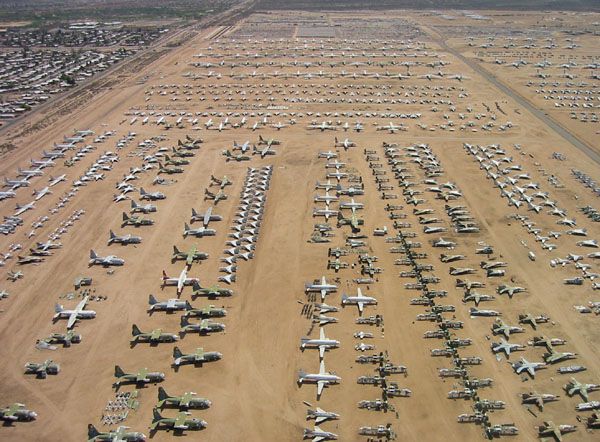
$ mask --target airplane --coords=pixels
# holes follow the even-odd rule
[[[21,176],[26,178],[27,179],[35,176],[39,176],[43,175],[43,174],[42,170],[38,169],[26,170],[24,170],[19,167],[18,168],[17,176]]]
[[[576,379],[572,377],[569,383],[564,386],[564,388],[568,395],[571,397],[576,394],[579,394],[587,403],[589,400],[589,392],[600,390],[600,384],[595,384],[579,383]]]
[[[207,319],[203,319],[200,323],[190,323],[187,316],[183,315],[180,320],[180,334],[184,335],[182,334],[197,332],[204,335],[205,334],[223,331],[225,330],[225,325],[221,323],[216,323],[212,322]]]
[[[193,284],[193,297],[202,296],[206,296],[210,298],[223,297],[229,297],[233,295],[233,291],[225,288],[221,288],[217,286],[207,287],[201,287],[199,283]]]
[[[183,268],[183,269],[178,277],[168,277],[165,271],[163,269],[162,276],[162,286],[177,286],[177,295],[179,296],[183,290],[184,286],[191,286],[199,283],[199,279],[190,277],[187,276],[187,266]]]
[[[184,223],[184,229],[183,234],[184,238],[188,236],[188,235],[192,235],[198,237],[209,236],[213,236],[216,234],[216,230],[212,229],[209,229],[205,227],[201,227],[196,229],[192,229],[187,223]]]
[[[170,313],[181,310],[188,310],[193,309],[189,302],[178,299],[171,298],[166,301],[157,301],[155,297],[150,293],[148,303],[150,306],[147,311],[151,313],[155,311],[164,311]]]
[[[176,345],[173,350],[173,358],[174,360],[172,365],[175,367],[179,367],[183,364],[201,365],[207,362],[211,362],[220,360],[222,358],[222,354],[216,351],[206,352],[201,347],[196,349],[194,353],[187,354],[183,354]]]
[[[223,190],[225,186],[233,184],[232,183],[232,182],[225,174],[221,179],[217,178],[212,175],[210,176],[211,182],[211,187],[215,182]]]
[[[115,235],[113,231],[109,230],[110,237],[108,241],[108,245],[114,243],[118,243],[122,245],[137,244],[141,243],[142,239],[141,237],[128,234],[119,236]]]
[[[184,151],[178,152],[180,151],[174,151],[174,157],[180,157],[178,158],[172,158],[168,155],[165,155],[165,165],[168,166],[170,165],[175,166],[180,166],[189,165],[190,161],[181,156],[186,157],[193,156],[193,152]],[[188,154],[192,153],[192,155]]]
[[[462,301],[464,303],[471,301],[473,301],[474,302],[477,307],[481,301],[491,301],[495,299],[495,297],[491,295],[483,294],[481,294],[477,292],[465,292]]]
[[[241,154],[233,155],[229,150],[225,150],[221,153],[226,157],[226,162],[233,161],[241,162],[242,161],[249,161],[250,157],[246,155]]]
[[[449,270],[449,274],[454,276],[458,276],[467,274],[471,274],[476,273],[476,270],[471,268],[460,268],[450,267]]]
[[[348,267],[348,263],[347,263],[340,261],[339,257],[334,260],[329,260],[327,266],[328,269],[333,269],[336,273],[341,269],[349,268]]]
[[[145,200],[149,200],[153,201],[156,200],[165,199],[166,197],[165,195],[160,192],[153,192],[149,193],[144,190],[144,188],[140,188],[140,199]]]
[[[248,140],[241,145],[234,141],[233,144],[232,150],[239,150],[243,153],[250,149],[250,141]]]
[[[62,305],[58,304],[55,305],[55,314],[53,318],[54,321],[61,319],[68,319],[67,325],[67,329],[71,329],[75,324],[77,320],[82,319],[91,319],[96,317],[96,312],[92,310],[84,310],[85,307],[88,301],[87,295],[83,300],[81,300],[73,310],[65,310]]]
[[[524,324],[525,324],[529,323],[535,331],[536,328],[537,330],[537,325],[540,323],[545,323],[549,321],[549,318],[543,315],[535,316],[529,313],[525,313],[527,314],[519,314],[519,323]]]
[[[171,167],[171,168],[163,166],[162,163],[158,162],[159,166],[158,174],[164,173],[169,174],[176,174],[183,173],[185,169],[178,167]]]
[[[30,362],[26,363],[25,368],[25,374],[35,374],[37,378],[44,379],[49,375],[56,375],[60,372],[60,367],[58,363],[56,363],[50,359],[49,359],[41,363],[36,363]]]
[[[124,265],[125,261],[124,260],[113,255],[106,256],[104,257],[100,257],[96,254],[94,250],[90,250],[90,260],[87,266],[98,265],[102,265],[103,267],[114,266],[120,266]]]
[[[347,138],[342,141],[338,141],[337,137],[335,137],[334,140],[334,146],[337,147],[342,147],[345,149],[343,150],[348,150],[348,148],[357,146],[355,145],[357,144],[351,141]]]
[[[364,306],[367,305],[376,305],[377,303],[376,298],[363,295],[360,286],[357,290],[357,296],[349,296],[343,293],[341,302],[342,306],[349,304],[356,304],[359,310],[359,314],[363,314]]]
[[[379,131],[386,130],[393,134],[401,130],[405,130],[407,129],[403,126],[396,126],[391,121],[388,125],[384,126],[378,126],[377,129]]]
[[[188,267],[191,267],[192,263],[196,261],[208,259],[209,254],[197,251],[196,245],[194,246],[187,252],[182,252],[175,246],[173,246],[173,252],[171,260],[173,262],[177,260],[185,260]]]
[[[160,428],[172,429],[176,432],[180,432],[188,430],[199,430],[207,427],[207,423],[205,421],[191,417],[189,412],[179,412],[175,418],[166,418],[161,415],[158,409],[153,409],[153,420],[150,428],[153,432]]]
[[[138,343],[142,342],[146,342],[154,345],[163,342],[171,342],[178,341],[180,337],[176,334],[168,333],[163,333],[160,328],[144,333],[138,328],[136,324],[132,324],[132,334],[133,338],[130,340],[130,344],[133,346]]]
[[[213,305],[210,305],[203,308],[188,308],[184,314],[184,316],[205,318],[222,317],[226,316],[227,312],[225,308],[218,308]]]
[[[337,292],[337,285],[327,283],[325,276],[324,275],[319,283],[305,283],[305,293],[314,292],[321,292],[321,300],[324,301],[327,294],[333,292]]]
[[[362,185],[359,187],[352,187],[343,188],[339,183],[336,187],[336,193],[339,197],[339,195],[344,195],[352,197],[358,195],[363,195],[364,193],[364,188]]]
[[[510,363],[512,367],[517,374],[521,374],[523,371],[527,371],[532,378],[535,378],[535,370],[540,369],[547,368],[545,363],[541,362],[530,362],[521,356],[520,360],[514,363]]]
[[[467,258],[463,255],[453,255],[441,254],[440,257],[440,261],[444,263],[449,263],[460,260],[466,259]]]
[[[58,158],[64,158],[65,156],[64,152],[57,150],[46,152],[44,149],[43,152],[42,158],[47,159],[54,160]]]
[[[31,202],[26,204],[22,206],[21,207],[18,203],[16,206],[16,210],[13,216],[18,216],[22,214],[26,211],[30,210],[35,209],[35,206],[33,201]]]
[[[263,139],[261,135],[259,135],[259,138],[258,145],[266,145],[269,147],[273,145],[280,145],[281,143],[281,141],[274,139]]]
[[[206,189],[205,190],[205,195],[204,199],[210,199],[214,200],[214,205],[217,205],[219,201],[227,199],[227,195],[221,190],[215,194],[211,192]]]
[[[19,279],[23,278],[24,275],[23,272],[19,271],[13,272],[15,271],[9,271],[7,275],[7,280],[9,280],[13,282],[15,282]]]
[[[44,187],[42,190],[38,191],[37,192],[34,188],[33,195],[35,195],[34,200],[37,201],[39,200],[46,195],[50,194],[52,193],[49,188],[50,187]]]
[[[504,294],[508,294],[509,298],[513,299],[512,298],[514,294],[524,292],[526,291],[526,289],[522,287],[504,285],[505,284],[501,285],[497,288],[497,293],[501,295]]]
[[[319,426],[315,426],[313,430],[308,429],[304,428],[303,439],[310,439],[314,442],[319,442],[327,440],[338,440],[338,435],[334,433],[322,430]]]
[[[326,338],[325,335],[324,328],[320,328],[320,337],[317,339],[311,339],[305,337],[301,338],[301,343],[300,347],[303,351],[306,348],[319,348],[319,355],[320,359],[323,359],[325,351],[334,348],[338,348],[340,344],[339,341]]]
[[[210,221],[222,221],[222,216],[220,215],[212,214],[213,206],[210,206],[205,213],[201,214],[197,213],[194,208],[191,209],[192,213],[190,222],[192,223],[196,221],[202,221],[205,228],[209,225]]]
[[[43,169],[47,167],[53,167],[55,164],[55,162],[51,160],[35,160],[31,159],[30,161],[31,165],[38,168],[39,169]]]
[[[492,327],[493,334],[497,335],[498,334],[503,334],[509,340],[510,334],[515,333],[524,333],[524,329],[520,327],[516,326],[510,326],[503,322],[500,318],[496,318],[496,319]]]
[[[319,130],[322,132],[326,130],[337,130],[337,128],[336,127],[331,125],[324,121],[320,124],[312,123],[306,127],[306,129],[311,130]]]
[[[14,422],[32,421],[37,418],[37,413],[33,411],[27,409],[25,405],[20,403],[14,403],[4,408],[0,408],[0,420],[5,422],[4,426],[5,425],[10,425]]]
[[[136,373],[126,373],[122,370],[120,366],[115,365],[115,370],[114,375],[117,380],[113,383],[113,387],[118,388],[122,384],[129,383],[140,384],[155,383],[162,382],[165,378],[165,374],[161,372],[151,372],[146,368],[141,369]]]
[[[88,424],[88,442],[142,442],[146,440],[146,436],[140,432],[136,432],[126,431],[130,428],[125,426],[120,426],[115,430],[111,430],[107,432],[99,432],[92,424]]]
[[[318,158],[324,158],[327,160],[329,160],[337,157],[338,156],[336,152],[328,151],[326,152],[319,152],[318,154]]]
[[[44,261],[44,258],[40,256],[29,255],[27,256],[20,256],[19,254],[17,262],[18,265],[35,264],[40,263]]]
[[[338,384],[342,379],[338,376],[325,370],[325,365],[324,360],[321,360],[320,365],[319,373],[309,374],[300,369],[298,376],[298,384],[302,385],[304,382],[317,383],[317,397],[318,399],[321,395],[324,387],[333,384]]]
[[[121,228],[130,225],[136,227],[145,226],[149,226],[154,224],[154,220],[137,216],[133,216],[129,217],[124,211],[122,214],[122,220]]]
[[[549,352],[543,354],[542,356],[545,362],[549,364],[553,364],[567,360],[576,358],[577,354],[572,352],[557,352],[551,345],[549,348]]]
[[[339,420],[339,414],[325,411],[317,406],[316,410],[308,409],[307,412],[307,419],[315,419],[315,424],[319,424],[328,420]]]
[[[265,148],[258,149],[254,144],[252,154],[255,155],[255,154],[259,154],[261,158],[263,158],[268,155],[275,155],[276,151],[268,146],[263,147]]]
[[[1,191],[0,194],[0,201],[1,201],[8,198],[12,198],[16,197],[16,193],[13,191]]]
[[[211,401],[205,398],[197,397],[197,393],[193,392],[186,392],[180,396],[169,396],[163,387],[158,387],[158,399],[159,401],[155,408],[162,409],[165,405],[169,406],[173,406],[181,410],[194,409],[207,409],[212,405]]]
[[[526,347],[520,344],[512,344],[503,339],[502,339],[500,343],[492,343],[491,348],[494,353],[504,352],[508,359],[512,350],[513,351],[524,350]]]
[[[142,213],[147,214],[151,212],[155,212],[157,211],[157,207],[155,205],[149,204],[144,205],[140,205],[133,200],[131,200],[131,208],[130,212],[133,213],[141,212]]]
[[[552,394],[540,394],[536,392],[531,392],[529,393],[525,393],[521,394],[522,404],[535,404],[541,412],[543,410],[545,402],[559,401],[559,396]]]
[[[544,423],[538,427],[538,436],[542,438],[551,437],[555,439],[559,442],[561,442],[563,434],[572,432],[576,431],[577,426],[571,425],[556,425],[551,421],[544,421]]]
[[[54,333],[50,334],[47,338],[40,340],[49,345],[57,344],[61,344],[65,347],[70,347],[72,343],[80,343],[82,338],[80,334],[76,334],[70,330],[65,333]]]
[[[17,188],[22,187],[28,187],[30,183],[26,179],[20,180],[10,180],[5,178],[3,187],[11,187],[13,191]]]

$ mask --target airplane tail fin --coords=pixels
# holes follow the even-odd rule
[[[88,424],[88,439],[93,440],[100,434],[93,424]]]
[[[192,287],[193,291],[196,291],[201,289],[201,285],[200,285],[199,281],[194,280]]]
[[[115,365],[114,372],[115,377],[119,378],[125,375],[125,373],[121,368],[119,365]]]
[[[183,355],[179,347],[175,346],[173,349],[173,358],[178,359],[176,358],[180,358]]]
[[[164,269],[162,272],[162,277],[163,283],[167,278],[168,280],[168,277]]]
[[[346,300],[348,299],[348,296],[345,294],[343,294],[341,300],[342,298],[342,305],[344,305]]]
[[[184,231],[187,232],[189,229],[190,231],[189,225],[186,223],[184,223]],[[185,233],[186,234],[187,236],[187,233]]]
[[[90,250],[90,259],[96,259],[97,257],[97,255],[94,250]]]
[[[122,219],[123,221],[127,221],[129,219],[128,215],[124,212],[122,214]]]
[[[148,301],[149,305],[153,305],[157,304],[157,300],[155,298],[152,294],[149,294],[149,299]]]
[[[62,312],[63,310],[63,306],[59,304],[55,304],[55,313],[57,313],[57,314]]]
[[[164,418],[162,416],[156,407],[155,409],[154,407],[153,412],[153,423],[154,423]]]
[[[169,397],[165,390],[161,385],[158,389],[158,398],[159,402],[158,407],[159,407],[165,402],[163,401]]]
[[[143,187],[141,187],[140,190],[140,195],[145,195],[146,193]]]
[[[173,254],[176,255],[181,253],[177,247],[177,246],[174,245],[173,248]]]
[[[109,243],[116,238],[116,236],[112,230],[109,230],[110,238],[110,239]]]
[[[190,324],[189,323],[187,316],[182,315],[180,321],[180,327],[183,328]]]
[[[134,209],[138,207],[137,203],[132,199],[131,202],[131,208]]]
[[[132,327],[132,334],[133,336],[137,336],[143,333],[141,331],[136,324],[133,324]]]
[[[198,213],[196,212],[194,208],[191,209],[192,215],[193,218],[198,217]]]

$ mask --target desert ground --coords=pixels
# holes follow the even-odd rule
[[[600,179],[598,121],[583,123],[539,97],[527,83],[537,71],[531,66],[549,55],[529,50],[529,64],[517,69],[492,64],[497,55],[491,49],[468,46],[470,35],[478,45],[487,40],[490,25],[521,42],[529,37],[541,46],[547,37],[558,42],[552,75],[560,77],[559,60],[577,58],[579,70],[583,60],[598,62],[598,36],[579,35],[580,48],[562,49],[580,18],[559,13],[481,13],[485,20],[456,12],[451,21],[437,14],[406,11],[338,13],[263,12],[230,24],[202,29],[142,68],[113,79],[114,84],[46,126],[21,137],[17,125],[0,132],[1,140],[18,146],[0,159],[0,175],[10,178],[76,130],[95,131],[74,149],[90,144],[96,148],[69,167],[61,159],[0,204],[0,214],[10,216],[53,176],[67,176],[23,215],[16,233],[0,236],[0,252],[7,253],[12,243],[23,245],[0,269],[0,287],[10,294],[0,302],[0,396],[6,404],[20,401],[39,415],[35,421],[0,427],[0,440],[83,441],[90,423],[103,432],[123,424],[160,442],[175,437],[172,432],[150,430],[159,385],[172,395],[192,391],[212,402],[210,409],[190,411],[208,424],[204,430],[184,432],[182,438],[210,440],[302,440],[304,428],[314,428],[305,411],[319,407],[341,417],[318,425],[345,440],[368,440],[358,429],[389,424],[400,440],[459,441],[485,439],[483,425],[456,422],[460,414],[474,414],[474,399],[447,399],[448,392],[465,388],[460,379],[439,377],[439,368],[453,368],[452,358],[430,356],[431,349],[444,348],[444,340],[423,338],[437,323],[415,320],[429,308],[409,303],[422,292],[405,288],[416,279],[398,276],[410,268],[394,264],[405,255],[390,253],[390,238],[411,232],[438,282],[429,288],[448,292],[434,303],[456,307],[443,317],[464,323],[451,337],[472,340],[458,351],[461,357],[479,356],[482,364],[467,367],[469,378],[493,378],[491,387],[478,389],[478,398],[505,402],[504,409],[487,412],[489,425],[512,424],[520,431],[514,440],[535,440],[544,421],[578,426],[565,440],[597,440],[599,431],[585,428],[592,411],[576,411],[579,395],[568,396],[563,388],[572,376],[557,373],[558,366],[581,365],[587,369],[574,375],[580,382],[600,383],[599,316],[574,309],[600,300],[593,288],[599,260],[584,256],[598,249],[576,246],[577,241],[600,239],[600,226],[581,212],[583,206],[600,207],[599,197],[572,176],[573,168]],[[217,284],[235,291],[229,299],[192,298],[189,286],[180,295],[195,307],[213,305],[226,307],[225,331],[202,336],[190,332],[176,343],[130,345],[131,327],[177,333],[181,314],[147,313],[149,293],[161,300],[176,297],[174,287],[161,287],[161,271],[177,277],[185,262],[170,262],[173,245],[187,252],[193,245],[210,256],[188,270],[204,287]],[[577,353],[576,359],[550,365],[531,376],[516,374],[504,355],[491,352],[493,317],[472,317],[450,267],[470,267],[477,271],[463,278],[487,283],[481,291],[496,298],[477,307],[499,311],[507,324],[518,325],[518,314],[548,315],[550,321],[509,337],[511,343],[525,344],[525,350],[511,353],[509,361],[542,361],[545,348],[526,345],[535,336],[565,339],[555,350]],[[165,193],[149,227],[121,227],[122,212],[128,212],[130,201],[113,202],[117,183],[161,146],[170,149],[187,136],[204,139],[182,174],[159,175],[175,181],[168,186],[152,185],[157,168],[138,174],[132,186]],[[314,187],[332,171],[318,152],[335,151],[344,171],[362,179],[365,194],[353,197],[365,206],[355,214],[363,220],[364,247],[348,247],[349,226],[338,226],[333,218],[331,243],[309,243],[315,224],[326,220],[313,215],[313,209],[326,207],[313,199],[326,191]],[[217,282],[238,209],[247,169],[269,166],[273,170],[252,260],[238,259],[235,283]],[[571,236],[546,205],[540,212],[510,205],[463,144],[500,147],[511,163],[522,168],[505,176],[528,173],[517,185],[539,182],[539,190],[587,233],[587,237]],[[327,337],[340,341],[340,346],[324,353],[325,368],[341,377],[340,384],[326,387],[318,400],[314,384],[297,384],[298,371],[318,372],[319,351],[299,348],[302,336],[319,337],[319,326],[305,310],[316,311],[315,302],[305,294],[305,283],[324,276],[339,286],[324,302],[339,307],[336,323],[323,326]],[[383,143],[396,143],[401,155],[405,146],[426,144],[442,169],[436,183],[451,182],[462,196],[446,202],[428,190],[426,171],[409,156],[400,156],[423,204],[411,206],[386,157]],[[73,309],[82,296],[64,298],[80,275],[94,278],[89,290],[108,299],[88,302],[98,317],[76,322],[83,342],[53,351],[35,349],[36,340],[65,330],[65,321],[52,321],[56,302]],[[411,391],[410,397],[389,398],[395,412],[359,410],[358,401],[382,399],[380,387],[357,384],[358,376],[376,374],[377,365],[356,363],[357,356],[387,352],[391,363],[407,366],[407,374],[391,374],[387,380]],[[121,424],[101,425],[107,402],[115,399],[114,365],[132,373],[144,368],[166,373],[163,383],[121,387],[119,391],[139,390],[139,405]],[[377,257],[375,283],[359,286],[378,303],[366,306],[362,316],[383,315],[384,327],[359,324],[356,305],[341,306],[342,293],[356,294],[359,250]],[[217,235],[199,238],[181,236],[193,208],[202,213],[214,202],[204,198],[213,176],[226,176],[234,183],[223,190],[229,197],[212,208],[223,220],[209,223]],[[18,266],[16,256],[45,241],[76,209],[86,211],[57,241],[63,245],[41,263]],[[104,151],[114,151],[120,157],[103,179],[82,185],[57,212],[50,211]],[[256,145],[259,136],[281,140],[274,155],[250,155],[249,161],[227,161],[222,151],[247,140]],[[189,353],[199,347],[224,354],[220,361],[172,369],[174,344]],[[576,145],[464,61],[459,55],[484,69],[578,140]],[[479,228],[479,233],[456,233],[444,205],[464,205]],[[60,364],[60,373],[42,380],[23,373],[24,364],[51,359]],[[432,208],[446,232],[427,235],[412,209]],[[583,275],[573,262],[552,267],[549,262],[573,254],[584,255],[583,285],[565,285],[562,280]],[[530,392],[559,394],[561,400],[538,407],[521,404],[521,394]],[[88,266],[89,250],[125,259],[123,267]],[[107,245],[109,230],[142,236],[141,245]],[[561,231],[560,237],[539,241],[513,215],[527,216],[542,232]],[[328,268],[328,248],[346,248],[340,260],[351,265],[337,272]],[[385,204],[401,205],[408,227],[394,228]],[[507,262],[504,276],[488,278],[479,261]],[[527,288],[510,298],[495,291],[503,283]],[[431,242],[441,237],[457,244],[453,250],[434,248]],[[465,255],[466,259],[449,264],[439,261],[440,253]],[[529,36],[528,31],[554,16],[554,26]],[[384,173],[392,189],[380,192],[375,179]],[[325,121],[338,130],[307,130],[307,126]],[[32,113],[24,124],[43,120],[47,108]],[[352,140],[356,145],[347,149],[334,145],[334,138]],[[50,218],[30,236],[31,224],[46,214]],[[393,133],[375,128],[391,123],[406,128]],[[584,22],[597,31],[598,15],[585,15]],[[133,131],[137,135],[120,150],[115,144]],[[474,253],[485,244],[494,247],[490,256]],[[598,79],[586,80],[597,101]],[[23,278],[9,282],[8,271],[23,271]],[[158,139],[148,151],[139,147],[140,141]],[[353,337],[358,331],[374,333],[372,340]],[[376,347],[363,353],[354,347],[362,342]],[[109,130],[115,133],[97,144],[93,139]],[[522,56],[513,48],[505,59],[512,61]],[[382,237],[372,233],[385,225],[389,232]],[[175,417],[177,410],[164,408],[163,416]],[[357,75],[329,77],[344,70]],[[352,130],[357,121],[365,127],[360,133]],[[550,251],[541,246],[549,242],[558,246]],[[600,393],[591,392],[589,400],[600,400]],[[396,199],[383,200],[383,193],[397,195]],[[384,77],[386,71],[406,78]],[[139,202],[138,192],[126,194]]]

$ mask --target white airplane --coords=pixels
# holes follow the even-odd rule
[[[303,439],[310,439],[314,442],[321,442],[327,440],[338,440],[338,435],[334,433],[327,431],[322,430],[319,426],[315,426],[313,430],[305,428],[303,435]]]
[[[47,167],[51,167],[55,165],[54,161],[50,159],[43,161],[45,160],[35,160],[31,159],[30,161],[31,165],[40,169],[46,168]]]
[[[323,359],[320,363],[319,373],[307,373],[302,370],[299,371],[298,380],[299,385],[305,383],[303,382],[316,383],[317,385],[317,398],[322,394],[323,388],[327,385],[340,383],[341,379],[340,377],[332,373],[326,371]]]
[[[49,187],[52,187],[61,182],[66,180],[66,175],[64,174],[57,177],[55,178],[51,176],[50,175],[49,180],[50,182]]]
[[[184,229],[183,236],[186,237],[189,235],[192,235],[198,237],[209,236],[213,236],[216,234],[216,230],[203,227],[202,227],[195,229],[190,228],[188,224],[184,222]]]
[[[220,215],[212,214],[213,206],[210,206],[203,215],[196,212],[193,207],[192,210],[191,222],[198,221],[202,221],[204,227],[207,227],[211,221],[222,221],[222,216]]]
[[[301,342],[300,349],[311,348],[319,348],[319,353],[320,359],[323,359],[325,351],[331,348],[335,348],[339,347],[340,342],[336,340],[326,338],[325,335],[324,328],[320,328],[320,337],[317,339],[310,339],[305,337],[301,338]]]
[[[177,278],[173,277],[168,277],[164,269],[162,278],[163,286],[177,286],[177,295],[179,296],[183,290],[184,286],[191,286],[199,283],[199,278],[193,278],[187,276],[187,265],[181,272]]]
[[[312,123],[308,126],[307,127],[308,130],[319,130],[322,132],[326,130],[337,130],[337,128],[336,127],[329,124],[324,121],[320,124]]]
[[[20,180],[10,180],[5,178],[3,187],[11,187],[13,190],[20,187],[28,187],[30,183],[26,179]]]
[[[17,176],[20,176],[28,178],[36,176],[40,176],[44,174],[41,170],[37,169],[28,170],[24,170],[19,167],[18,170]]]
[[[67,329],[72,328],[78,319],[91,319],[96,317],[96,312],[92,310],[83,310],[88,300],[87,296],[81,301],[80,301],[74,310],[65,310],[62,305],[56,304],[55,309],[55,314],[53,318],[54,320],[63,319],[68,319],[67,325]]]
[[[377,129],[378,131],[383,130],[388,130],[390,134],[391,133],[395,133],[398,131],[402,130],[406,130],[406,128],[402,126],[397,126],[392,123],[394,122],[390,122],[388,125],[382,126],[378,126]]]
[[[373,297],[365,296],[362,293],[360,286],[357,290],[357,296],[350,296],[343,294],[341,303],[343,307],[347,304],[356,304],[358,307],[360,313],[362,314],[365,305],[377,305],[377,299]]]
[[[131,213],[141,212],[142,213],[146,214],[152,212],[156,212],[158,208],[154,205],[150,204],[141,205],[137,203],[132,199],[131,202]]]
[[[318,154],[318,158],[324,158],[327,160],[329,160],[333,158],[337,158],[337,154],[336,152],[328,151],[326,152],[319,152]]]
[[[307,419],[315,419],[315,424],[320,424],[328,420],[335,420],[339,419],[339,414],[332,412],[328,412],[318,407],[314,410],[311,409],[307,410]]]
[[[336,136],[334,140],[335,147],[342,147],[346,150],[351,147],[355,147],[357,145],[356,144],[347,138],[339,142]]]
[[[18,203],[16,206],[16,211],[14,214],[14,216],[18,216],[25,212],[25,211],[30,210],[35,208],[34,202],[33,201],[31,202],[26,204],[22,206],[21,207]]]
[[[325,297],[328,293],[337,291],[337,287],[335,284],[331,284],[327,283],[325,276],[323,276],[320,283],[309,283],[305,284],[305,293],[314,292],[321,292],[321,300],[324,301]]]
[[[52,193],[49,189],[49,187],[46,187],[39,191],[34,190],[33,195],[35,195],[35,196],[34,200],[37,201],[39,200],[46,195]]]
[[[250,141],[248,140],[241,144],[242,145],[236,143],[238,142],[234,141],[233,143],[233,147],[232,150],[239,150],[243,153],[244,153],[250,149]]]
[[[9,198],[14,198],[16,195],[17,194],[13,191],[4,191],[0,192],[0,201]]]
[[[119,258],[116,256],[112,255],[101,257],[96,254],[94,250],[90,250],[90,260],[88,264],[89,266],[94,265],[101,265],[105,267],[110,266],[121,266],[125,263],[124,259]]]

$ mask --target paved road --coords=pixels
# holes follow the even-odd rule
[[[442,38],[435,31],[421,25],[434,39],[443,49],[455,56],[494,85],[500,90],[511,97],[559,135],[586,155],[595,163],[600,164],[600,153],[588,144],[582,141],[575,136],[564,127],[549,116],[544,112],[533,105],[523,96],[513,89],[507,86],[484,68],[474,61],[464,56],[456,50],[448,46]]]

